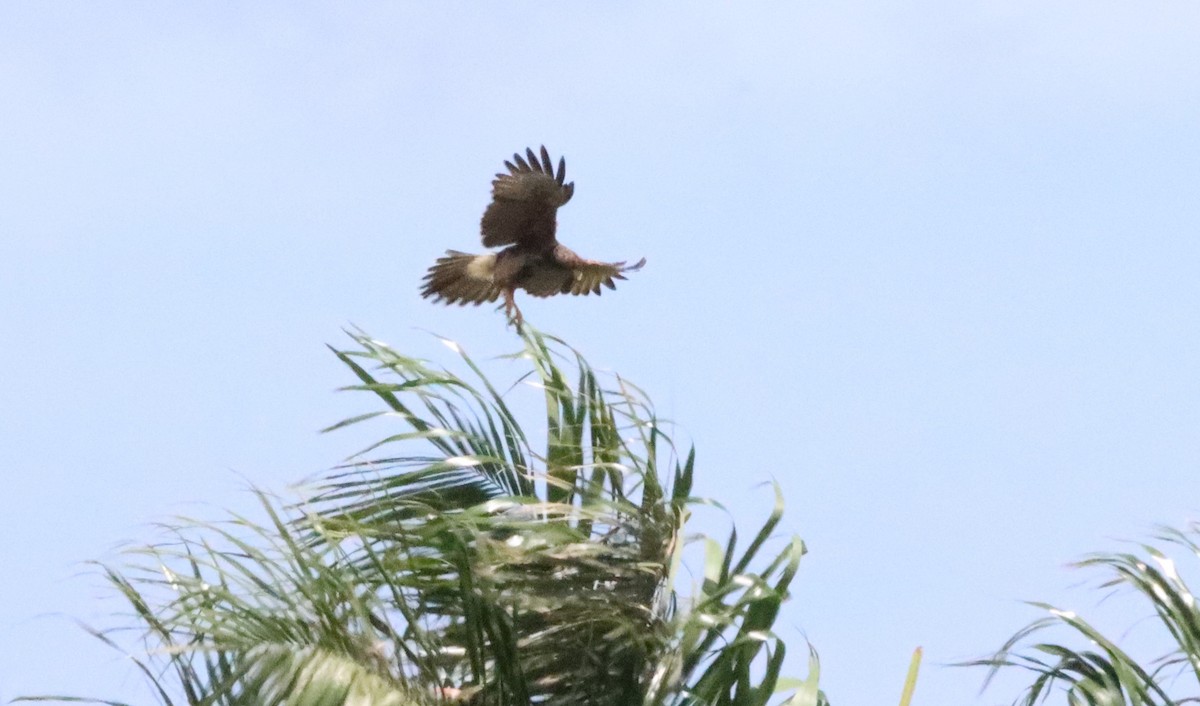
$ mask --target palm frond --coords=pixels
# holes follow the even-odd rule
[[[750,704],[825,704],[814,651],[808,680],[781,679],[786,647],[773,628],[805,549],[794,536],[771,554],[784,506],[777,486],[775,507],[745,549],[739,551],[736,530],[723,542],[708,540],[702,581],[687,594],[674,587],[685,552],[684,528],[699,500],[692,496],[696,452],[679,453],[644,392],[620,377],[600,375],[566,343],[525,326],[522,351],[507,357],[524,366],[517,388],[496,386],[476,361],[450,342],[468,376],[399,353],[361,333],[351,333],[355,349],[333,351],[358,380],[349,390],[368,393],[384,407],[334,424],[330,431],[370,422],[399,424],[318,482],[308,498],[290,506],[260,492],[265,522],[235,516],[220,524],[185,519],[166,527],[170,540],[139,550],[128,567],[104,569],[109,580],[131,605],[144,645],[134,658],[162,704],[406,704],[463,702],[475,704]],[[545,448],[536,449],[515,411],[531,385],[544,405]],[[117,647],[115,631],[96,634]]]
[[[1130,594],[1152,608],[1161,629],[1160,643],[1170,646],[1164,654],[1148,659],[1136,656],[1074,611],[1062,610],[1043,603],[1030,603],[1050,615],[1035,621],[1013,635],[993,656],[967,664],[989,667],[988,682],[1002,669],[1017,669],[1031,672],[1033,679],[1014,703],[1032,705],[1061,694],[1068,704],[1133,704],[1151,706],[1169,706],[1200,701],[1200,613],[1194,596],[1168,552],[1171,548],[1180,549],[1192,557],[1200,556],[1200,524],[1193,524],[1185,531],[1167,528],[1157,535],[1161,547],[1145,543],[1138,552],[1094,554],[1075,564],[1077,568],[1102,571],[1106,575],[1101,588],[1128,589]],[[1064,631],[1082,641],[1082,646],[1034,639],[1051,630]]]
[[[663,507],[659,480],[645,471],[656,459],[660,429],[647,400],[629,384],[606,390],[584,359],[560,341],[526,327],[524,350],[512,357],[532,363],[533,385],[542,391],[546,412],[546,452],[534,452],[503,397],[471,357],[455,344],[450,346],[482,384],[480,393],[451,371],[417,364],[362,336],[354,335],[361,351],[338,353],[367,385],[358,387],[379,394],[410,430],[390,437],[406,442],[427,441],[436,447],[429,456],[360,459],[321,488],[307,507],[309,520],[320,528],[319,537],[347,537],[355,546],[353,556],[371,584],[408,599],[408,617],[419,617],[426,636],[436,635],[443,654],[462,654],[460,663],[443,665],[444,677],[502,701],[511,693],[553,703],[632,703],[639,699],[640,679],[650,659],[669,640],[666,616],[659,601],[682,522],[691,482],[691,458],[672,479],[677,494]],[[507,492],[487,492],[496,477],[508,479]],[[380,382],[378,372],[401,382]],[[369,358],[375,374],[358,363]]]

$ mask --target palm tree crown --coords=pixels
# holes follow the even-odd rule
[[[788,539],[772,557],[763,554],[782,516],[781,500],[745,549],[733,530],[725,542],[703,537],[703,576],[686,594],[675,587],[685,547],[683,530],[693,507],[694,450],[679,455],[642,391],[619,377],[601,378],[565,343],[526,327],[517,359],[530,367],[521,380],[541,389],[545,404],[544,450],[475,360],[449,341],[474,381],[400,353],[362,334],[352,334],[355,349],[334,351],[358,379],[350,389],[371,393],[384,408],[334,424],[331,430],[374,420],[396,426],[381,440],[317,481],[302,502],[287,504],[260,492],[266,522],[234,517],[218,524],[187,520],[170,525],[171,541],[140,549],[130,565],[104,572],[133,607],[146,647],[131,654],[162,704],[292,705],[469,703],[474,704],[822,704],[814,654],[806,681],[779,679],[786,647],[771,630],[805,548],[799,538]],[[113,632],[94,633],[117,647]]]

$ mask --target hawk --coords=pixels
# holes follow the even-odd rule
[[[512,161],[505,161],[508,173],[498,173],[492,184],[492,200],[481,219],[482,244],[490,249],[505,246],[501,251],[476,255],[450,250],[431,267],[424,278],[422,297],[461,305],[494,302],[503,295],[505,312],[518,330],[523,319],[514,299],[515,290],[523,289],[534,297],[547,297],[559,294],[601,294],[602,285],[615,290],[614,280],[625,279],[623,273],[639,270],[645,263],[645,258],[628,267],[624,262],[608,263],[582,258],[556,240],[556,211],[573,196],[574,183],[565,183],[565,159],[560,158],[556,173],[546,148],[542,145],[539,159],[530,148],[524,157],[515,153]]]

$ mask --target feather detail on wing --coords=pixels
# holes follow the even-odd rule
[[[466,305],[497,301],[502,291],[494,282],[493,273],[497,256],[493,253],[476,255],[450,250],[429,269],[424,279],[425,283],[421,293],[423,297],[452,304]]]
[[[632,265],[626,265],[625,262],[607,263],[579,258],[576,256],[575,261],[567,263],[572,272],[572,277],[564,286],[562,291],[573,295],[602,294],[602,285],[610,289],[616,289],[615,280],[626,280],[623,273],[637,271],[645,264],[645,257]]]
[[[480,221],[483,246],[492,247],[519,243],[528,245],[539,244],[549,245],[554,242],[556,225],[555,216],[557,208],[568,202],[573,194],[573,183],[565,183],[565,159],[560,158],[557,173],[544,145],[540,150],[540,158],[527,148],[526,158],[514,153],[513,160],[504,162],[509,174],[497,174],[493,183],[492,200]]]

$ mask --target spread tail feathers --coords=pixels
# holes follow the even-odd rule
[[[502,292],[494,283],[493,274],[496,258],[494,253],[475,255],[450,250],[431,267],[424,278],[425,283],[421,295],[426,298],[432,297],[434,301],[443,301],[449,304],[477,304],[496,301]]]

